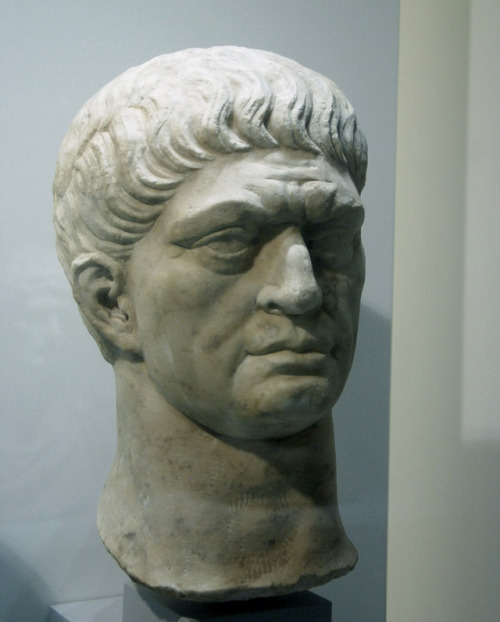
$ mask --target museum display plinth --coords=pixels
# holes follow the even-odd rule
[[[111,598],[103,598],[92,600],[75,602],[55,605],[50,608],[48,622],[123,622],[123,597],[113,597]]]
[[[200,603],[181,601],[170,598],[160,598],[151,590],[128,582],[124,588],[123,600],[118,597],[58,605],[51,608],[49,622],[157,622],[161,621],[174,622],[309,622],[331,622],[331,602],[326,599],[307,591],[289,595],[248,601],[220,603]]]

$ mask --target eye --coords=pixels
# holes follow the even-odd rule
[[[255,245],[255,237],[251,232],[239,227],[233,227],[220,230],[203,237],[193,244],[193,248],[204,247],[218,254],[225,255],[236,255],[247,250]]]
[[[183,244],[187,248],[193,252],[197,262],[205,268],[214,272],[231,275],[242,273],[249,269],[252,264],[260,242],[257,233],[257,228],[249,227],[232,226],[218,230]]]
[[[192,248],[204,248],[212,252],[216,255],[225,256],[234,258],[236,256],[249,252],[257,244],[256,236],[251,232],[245,229],[238,227],[232,227],[217,231],[201,238],[194,243]]]
[[[328,269],[338,269],[343,267],[351,262],[355,253],[356,249],[360,245],[361,239],[360,230],[353,233],[352,229],[344,227],[337,227],[335,228],[328,228],[322,231],[315,232],[310,234],[307,239],[307,245],[313,262],[316,266]]]

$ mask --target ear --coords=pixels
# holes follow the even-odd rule
[[[97,339],[101,349],[107,345],[118,355],[136,358],[142,358],[135,314],[132,303],[125,292],[125,280],[122,266],[104,254],[95,252],[78,256],[72,263],[73,292],[86,324]]]

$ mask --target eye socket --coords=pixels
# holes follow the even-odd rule
[[[348,265],[352,260],[356,250],[359,246],[361,242],[361,235],[359,230],[353,233],[352,229],[342,227],[338,227],[333,229],[327,229],[313,234],[308,237],[306,241],[313,263],[319,267],[330,269],[338,269]]]
[[[260,242],[257,234],[257,230],[253,228],[229,227],[215,231],[183,245],[194,253],[199,263],[209,270],[223,274],[232,275],[246,271],[252,264]]]

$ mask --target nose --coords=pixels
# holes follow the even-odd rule
[[[323,294],[314,274],[314,270],[309,252],[300,232],[292,229],[284,232],[273,241],[276,248],[272,256],[268,282],[261,289],[257,297],[257,305],[269,313],[292,315],[302,315],[319,309],[323,301]]]

